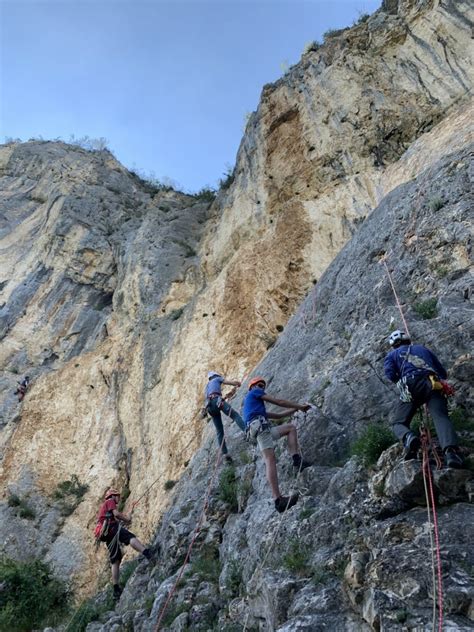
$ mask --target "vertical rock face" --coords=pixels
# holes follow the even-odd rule
[[[386,416],[398,396],[382,377],[382,362],[387,350],[386,337],[401,319],[380,257],[386,256],[413,338],[429,345],[445,363],[458,390],[453,404],[464,416],[460,443],[474,446],[474,425],[468,419],[474,393],[469,377],[472,330],[472,303],[469,266],[472,195],[470,178],[473,144],[445,157],[412,182],[397,187],[380,204],[330,266],[288,324],[281,337],[254,371],[267,377],[269,395],[312,401],[314,409],[295,418],[304,457],[314,463],[297,477],[284,448],[277,449],[281,491],[300,493],[298,505],[281,515],[274,511],[259,450],[246,443],[236,427],[227,430],[235,465],[221,467],[214,477],[217,449],[213,441],[197,452],[175,489],[173,502],[160,523],[154,542],[162,551],[156,564],[139,563],[115,611],[88,627],[88,632],[108,632],[126,625],[143,632],[160,625],[160,629],[225,630],[333,630],[350,631],[431,629],[439,626],[438,610],[433,613],[433,600],[442,605],[443,627],[461,632],[472,629],[474,618],[474,551],[469,544],[474,537],[473,470],[432,469],[432,487],[436,499],[442,593],[436,597],[438,581],[431,557],[433,516],[427,516],[424,477],[419,460],[402,461],[400,445],[392,445],[370,469],[348,455],[348,442],[369,425],[387,424]],[[418,307],[432,298],[436,305],[429,315]],[[191,542],[195,542],[182,578],[181,566]]]
[[[397,316],[379,260],[383,252],[396,267],[395,276],[416,335],[438,349],[459,383],[459,403],[467,407],[473,399],[468,387],[467,306],[471,294],[466,279],[469,256],[466,185],[471,111],[467,97],[472,81],[469,2],[388,2],[365,22],[328,38],[324,46],[308,52],[278,83],[264,88],[259,108],[250,119],[238,155],[233,184],[209,207],[189,195],[154,189],[126,170],[107,152],[90,153],[59,143],[10,144],[0,148],[2,269],[0,304],[2,376],[0,380],[3,458],[0,479],[7,494],[1,507],[0,536],[7,554],[20,557],[41,553],[64,577],[74,576],[79,591],[90,591],[101,569],[94,562],[91,534],[98,502],[109,483],[131,490],[133,499],[145,494],[137,510],[134,529],[145,538],[152,535],[169,499],[163,482],[179,478],[206,431],[197,413],[209,367],[243,378],[273,345],[261,368],[269,374],[271,389],[314,400],[323,415],[303,432],[311,455],[323,463],[343,454],[352,436],[389,406],[389,395],[380,375],[383,337]],[[64,516],[53,492],[73,475],[90,488],[71,515]],[[192,474],[197,482],[194,494],[178,496],[174,525],[205,479],[205,463],[198,454]],[[35,506],[34,520],[19,519],[5,501],[14,493]],[[417,301],[436,298],[439,316],[427,325],[412,312]],[[311,293],[280,339],[279,335],[310,289],[351,236],[352,241],[332,264],[317,294]],[[33,383],[20,409],[13,394],[17,379],[28,373]],[[291,610],[264,618],[270,630],[282,624]],[[264,493],[259,470],[250,504],[260,503]],[[379,607],[366,589],[364,612],[375,613]],[[256,514],[247,528],[249,539],[264,515]],[[367,227],[363,221],[384,198]],[[270,593],[265,597],[268,613],[274,605]],[[293,604],[294,616],[304,616],[303,608]],[[421,184],[403,186],[421,174]],[[358,578],[357,559],[349,577]],[[376,613],[364,616],[375,627]]]

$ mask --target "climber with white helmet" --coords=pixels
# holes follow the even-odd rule
[[[101,541],[107,544],[111,566],[114,599],[119,600],[122,590],[119,584],[120,568],[120,564],[123,556],[120,544],[129,545],[135,550],[140,553],[149,561],[152,557],[152,553],[150,549],[146,548],[136,536],[125,528],[121,523],[131,524],[131,514],[126,514],[118,511],[118,505],[120,498],[120,492],[115,489],[111,488],[106,491],[105,497],[98,514],[95,535],[97,542]]]
[[[446,382],[447,372],[433,352],[421,345],[412,343],[410,338],[404,331],[396,330],[389,337],[388,342],[392,349],[384,359],[384,369],[386,377],[397,385],[400,393],[400,400],[394,410],[391,419],[393,431],[402,442],[404,447],[404,460],[416,459],[420,446],[420,437],[410,429],[410,422],[419,408],[426,403],[433,420],[438,439],[443,450],[445,462],[448,467],[459,468],[463,467],[463,460],[458,448],[458,439],[448,414],[446,397],[454,392],[451,386]]]
[[[311,408],[311,404],[300,404],[270,396],[265,393],[266,381],[263,377],[253,377],[249,383],[249,389],[243,404],[243,414],[249,439],[258,444],[265,461],[267,478],[272,492],[276,510],[281,513],[293,506],[298,500],[298,494],[287,497],[281,494],[279,487],[274,446],[274,442],[285,436],[288,438],[288,450],[292,458],[293,466],[298,472],[313,465],[302,459],[299,448],[296,427],[290,423],[274,427],[268,419],[281,419],[299,410],[305,412]],[[280,413],[268,412],[265,406],[265,402],[281,407],[290,408]]]
[[[222,395],[222,385],[229,385],[237,388],[241,386],[241,381],[227,379],[220,374],[214,371],[208,371],[208,382],[205,389],[206,410],[212,418],[216,431],[218,444],[221,448],[226,462],[231,463],[232,459],[228,452],[227,446],[224,437],[224,431],[221,413],[223,413],[232,419],[244,433],[245,431],[245,425],[239,413],[232,408]],[[225,397],[229,398],[230,394]]]

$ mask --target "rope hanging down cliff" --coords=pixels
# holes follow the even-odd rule
[[[222,449],[225,438],[224,436],[219,447],[213,471],[207,489],[202,510],[198,521],[195,528],[184,560],[179,573],[170,591],[163,607],[160,612],[156,627],[154,628],[154,632],[158,632],[165,613],[174,594],[188,562],[193,548],[202,527],[208,506],[212,487],[214,483],[218,467],[220,463],[222,454]]]
[[[423,460],[422,465],[423,478],[427,510],[430,541],[431,558],[433,591],[433,616],[432,629],[435,630],[436,620],[436,602],[438,602],[438,631],[442,632],[443,622],[443,591],[441,558],[438,523],[435,499],[433,488],[431,468],[429,460],[430,449],[436,455],[438,467],[440,463],[435,450],[433,448],[429,428],[422,417],[420,428],[421,432]],[[410,336],[409,330],[390,270],[387,264],[387,256],[383,255],[380,261],[383,262],[400,315],[408,336]],[[424,407],[426,418],[428,414],[426,403]],[[437,577],[438,581],[436,583],[436,576],[435,565],[437,569]],[[433,525],[431,522],[431,511],[433,515]],[[433,531],[435,541],[433,543]]]

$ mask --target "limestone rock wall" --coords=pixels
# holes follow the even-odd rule
[[[108,152],[90,153],[58,143],[30,143],[0,148],[2,276],[0,280],[2,337],[0,393],[3,504],[0,536],[7,554],[27,556],[40,550],[65,577],[73,574],[79,591],[90,591],[99,574],[90,537],[100,496],[110,483],[130,489],[135,499],[158,481],[137,508],[134,528],[144,539],[151,536],[170,497],[162,483],[179,478],[205,435],[214,435],[197,416],[207,369],[212,368],[242,379],[277,341],[304,296],[382,198],[395,187],[425,172],[445,154],[461,150],[469,140],[472,61],[469,55],[471,8],[469,2],[405,2],[388,2],[366,22],[329,38],[323,47],[311,51],[276,84],[264,87],[258,111],[251,116],[238,154],[233,184],[220,194],[211,208],[189,196],[170,191],[156,191],[125,170]],[[64,517],[51,495],[57,485],[74,474],[89,485],[89,491],[72,515]],[[31,522],[16,517],[5,501],[14,492],[35,506],[36,516]],[[13,395],[16,380],[29,373],[33,384],[21,408]],[[458,244],[453,252],[460,267],[465,263],[466,251]],[[440,266],[448,266],[440,249]]]
[[[281,337],[254,371],[267,377],[269,395],[313,402],[314,410],[294,416],[304,457],[314,463],[296,478],[283,441],[277,449],[279,480],[283,493],[300,492],[299,502],[282,516],[274,510],[259,450],[246,443],[236,426],[227,429],[235,464],[220,466],[213,477],[217,448],[211,439],[197,452],[173,492],[173,502],[161,521],[153,544],[162,551],[155,563],[139,562],[116,608],[89,625],[86,632],[108,632],[128,626],[138,631],[159,630],[253,630],[286,632],[335,630],[339,632],[428,630],[440,628],[438,609],[432,606],[437,592],[431,561],[432,516],[427,515],[424,483],[420,461],[403,462],[399,443],[390,446],[370,468],[349,457],[348,444],[370,425],[388,425],[388,412],[397,400],[397,392],[382,376],[387,336],[401,321],[381,259],[385,254],[413,337],[432,347],[445,365],[457,392],[449,407],[457,410],[456,422],[470,470],[431,469],[436,500],[442,574],[443,629],[464,632],[474,627],[474,552],[470,544],[474,536],[474,474],[473,469],[474,425],[472,421],[472,271],[468,262],[472,238],[472,164],[474,144],[444,157],[411,182],[401,185],[387,195],[329,267],[287,325]],[[421,301],[434,299],[436,307],[430,318],[416,308]],[[195,543],[182,576],[181,567],[191,541]],[[229,471],[235,479],[233,494],[229,489]],[[243,386],[235,401],[237,405],[246,390]],[[165,603],[175,587],[163,617]]]

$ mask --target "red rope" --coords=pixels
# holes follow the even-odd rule
[[[424,481],[428,480],[428,486],[430,498],[427,498],[427,503],[428,517],[430,510],[429,504],[431,500],[431,507],[433,515],[433,523],[435,539],[435,546],[437,565],[437,576],[438,608],[439,620],[438,631],[442,632],[443,618],[443,598],[442,575],[439,535],[438,523],[431,471],[429,464],[429,449],[431,445],[432,447],[430,434],[428,429],[425,425],[422,434],[423,456],[423,471]],[[395,299],[398,308],[407,334],[410,337],[409,329],[403,313],[402,307],[389,269],[384,255],[381,260],[384,264]],[[439,456],[433,451],[439,468],[440,464]],[[436,600],[435,594],[436,590],[435,581],[433,587],[433,599]]]
[[[185,568],[189,560],[192,549],[200,532],[205,516],[209,502],[210,494],[221,458],[222,448],[225,440],[224,436],[220,444],[212,476],[209,483],[202,511],[200,517],[196,526],[183,563],[180,571],[170,591],[159,616],[156,628],[154,628],[154,632],[158,632],[163,618],[169,604],[176,590],[178,584],[183,574]]]
[[[429,430],[425,427],[422,433],[423,457],[423,475],[428,482],[428,487],[430,495],[431,508],[433,516],[433,522],[435,541],[435,548],[437,564],[437,571],[438,611],[438,631],[442,632],[443,620],[443,597],[442,574],[441,558],[438,523],[431,471],[429,463],[429,448],[432,447]],[[435,590],[435,585],[432,589]],[[428,504],[428,511],[430,509]]]
[[[393,282],[391,274],[387,265],[385,255],[381,260],[385,267],[391,286],[396,302],[398,308],[400,312],[401,316],[407,335],[410,336],[408,326],[404,316],[400,301],[399,300],[394,283]]]

